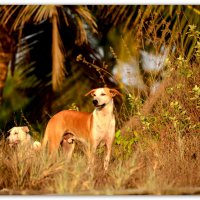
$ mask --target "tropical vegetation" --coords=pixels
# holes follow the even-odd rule
[[[198,146],[200,125],[199,121],[200,97],[199,75],[200,57],[200,7],[195,5],[74,5],[0,5],[0,133],[1,137],[0,146],[0,189],[2,194],[36,194],[40,193],[73,194],[185,194],[199,194],[200,181],[199,170],[200,163]],[[6,144],[7,131],[14,126],[27,125],[34,139],[42,140],[46,124],[53,114],[64,109],[73,109],[85,111],[93,111],[90,99],[84,96],[90,89],[104,86],[118,88],[124,97],[115,99],[115,114],[117,119],[116,134],[109,171],[105,173],[101,165],[104,151],[104,147],[99,147],[94,174],[86,171],[86,159],[79,144],[72,159],[72,165],[68,166],[61,152],[56,161],[48,158],[42,151],[32,155],[23,153],[24,149],[10,149]]]

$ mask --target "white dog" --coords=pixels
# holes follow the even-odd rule
[[[14,127],[8,131],[9,134],[8,139],[7,137],[10,146],[17,145],[30,145],[31,143],[31,147],[35,150],[37,150],[41,147],[41,143],[37,141],[33,141],[33,139],[29,133],[29,128],[26,126],[20,126],[18,127]]]

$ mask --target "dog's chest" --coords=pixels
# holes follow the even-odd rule
[[[97,116],[95,117],[94,115],[93,128],[93,135],[94,139],[100,140],[105,138],[106,137],[110,134],[112,134],[115,124],[115,120],[114,115],[110,115],[102,117]]]

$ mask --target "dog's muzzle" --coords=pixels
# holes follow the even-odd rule
[[[96,106],[98,105],[98,101],[97,100],[93,100],[93,105]]]
[[[93,100],[93,105],[98,108],[101,109],[107,104],[98,105],[98,101],[97,100]]]
[[[18,145],[20,142],[20,140],[15,140],[11,141],[10,139],[7,139],[7,141],[10,147]]]

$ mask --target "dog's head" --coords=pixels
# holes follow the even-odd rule
[[[25,142],[30,141],[30,135],[28,134],[29,130],[30,129],[26,126],[22,126],[20,127],[14,127],[8,131],[9,135],[7,139],[8,139],[9,144],[12,146],[12,145],[21,143]]]
[[[86,94],[84,95],[86,96],[90,94],[93,98],[93,103],[95,107],[99,108],[103,107],[111,101],[114,96],[118,95],[122,96],[122,94],[118,91],[116,89],[104,88],[96,88],[98,89],[94,89],[90,91]]]

